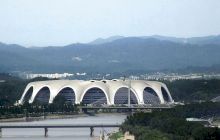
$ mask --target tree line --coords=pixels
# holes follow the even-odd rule
[[[161,81],[164,82],[166,84],[171,93],[171,94],[175,101],[193,102],[202,100],[203,101],[208,101],[218,96],[220,96],[220,80],[218,79],[210,79],[208,80],[202,79],[198,80],[185,80],[167,81]]]
[[[43,104],[45,105],[39,104],[33,104],[25,103],[25,104],[17,106],[0,106],[0,119],[16,118],[29,117],[36,117],[49,115],[54,114],[78,114],[79,110],[77,107],[79,105],[67,104],[58,104],[54,103],[50,104]]]
[[[189,122],[185,120],[189,117],[194,117],[198,118],[207,117],[205,118],[220,116],[220,103],[204,102],[206,103],[198,103],[181,106],[177,106],[171,109],[160,111],[154,111],[151,113],[136,113],[132,115],[127,117],[127,118],[121,127],[122,132],[129,131],[136,136],[136,140],[148,140],[146,139],[155,140],[162,140],[160,139],[169,140],[174,140],[172,139],[179,140],[220,140],[220,128],[203,127],[205,125],[197,122]]]

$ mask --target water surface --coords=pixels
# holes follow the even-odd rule
[[[103,128],[105,129],[99,128],[95,128],[95,129],[94,133],[95,137],[90,137],[90,128],[49,128],[49,130],[48,137],[44,138],[44,129],[38,128],[26,128],[18,129],[14,128],[16,129],[3,129],[2,132],[2,140],[61,140],[59,139],[66,140],[92,140],[97,139],[100,135],[100,134],[103,130],[105,134],[118,130],[118,128]],[[29,124],[121,124],[127,116],[124,114],[97,114],[99,115],[91,116],[80,116],[72,118],[64,119],[53,119],[37,121],[27,122],[17,122],[1,123],[0,125],[7,124],[22,124],[20,125]]]

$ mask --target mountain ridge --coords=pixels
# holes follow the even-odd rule
[[[17,45],[0,44],[0,72],[19,71],[46,72],[79,72],[79,71],[96,73],[99,72],[104,72],[108,73],[113,72],[117,72],[122,73],[126,71],[148,71],[173,70],[184,69],[188,67],[210,67],[214,65],[219,66],[220,54],[220,45],[216,44],[195,44],[181,43],[167,40],[163,40],[152,38],[126,37],[102,44],[81,44],[79,43],[71,44],[61,47],[52,46],[39,49],[33,48],[27,48]]]
[[[148,38],[154,38],[160,40],[164,40],[178,43],[182,43],[197,44],[203,45],[206,44],[220,44],[220,35],[214,35],[198,37],[186,37],[188,38],[178,37],[165,36],[157,35],[152,35],[150,36],[132,36],[128,37],[120,36],[111,36],[107,38],[103,39],[104,38],[100,38],[88,43],[89,44],[102,44],[114,41],[119,39],[128,38],[134,37],[147,39]]]
[[[116,36],[112,36],[105,38],[98,38],[90,42],[86,43],[73,43],[61,46],[57,46],[53,45],[43,47],[37,46],[39,47],[33,46],[35,47],[28,47],[17,44],[8,44],[1,42],[0,43],[0,47],[3,46],[21,47],[28,48],[40,48],[57,47],[62,47],[80,45],[97,45],[109,43],[119,40],[124,39],[134,38],[145,39],[156,39],[162,41],[168,41],[176,43],[190,44],[205,45],[212,44],[216,45],[220,45],[220,35],[213,35],[197,37],[188,37],[186,38],[180,37],[164,36],[160,35],[142,36],[129,36],[127,37],[118,35]]]

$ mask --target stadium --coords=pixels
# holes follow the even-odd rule
[[[27,85],[18,103],[23,105],[25,102],[34,103],[40,103],[44,104],[53,103],[57,96],[62,96],[65,100],[65,102],[76,104],[99,105],[125,105],[129,103],[132,104],[137,104],[141,105],[148,104],[170,104],[174,103],[174,102],[166,85],[163,83],[155,81],[137,80],[126,80],[114,79],[112,80],[91,80],[87,81],[83,80],[56,80],[42,81],[32,82]]]

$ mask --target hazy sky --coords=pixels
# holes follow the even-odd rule
[[[15,43],[28,46],[66,45],[65,44],[80,42],[88,42],[100,37],[104,38],[115,35],[131,36],[160,35],[183,37],[200,36],[213,35],[220,34],[220,0],[0,0],[0,42],[11,43]]]

